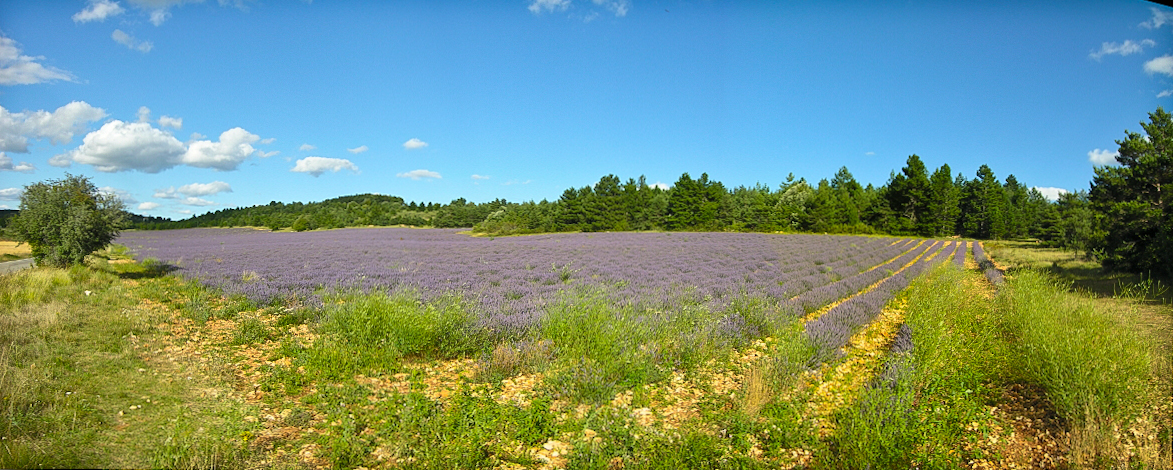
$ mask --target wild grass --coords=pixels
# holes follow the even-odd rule
[[[918,465],[928,468],[957,468],[974,459],[988,457],[977,452],[960,452],[978,436],[966,426],[988,414],[987,404],[998,399],[997,389],[990,386],[1001,375],[1008,352],[1007,346],[999,339],[995,314],[989,302],[981,301],[980,283],[986,282],[976,274],[959,270],[950,265],[942,265],[914,281],[902,295],[906,302],[906,323],[911,330],[912,351],[890,355],[886,363],[887,373],[863,391],[854,405],[836,414],[837,432],[832,441],[833,457],[824,462],[827,466],[841,468],[910,468]]]
[[[1136,429],[1135,423],[1145,412],[1146,407],[1159,392],[1153,362],[1157,347],[1152,338],[1140,333],[1135,312],[1106,310],[1087,297],[1067,292],[1070,285],[1034,271],[1020,271],[1009,288],[1000,294],[999,303],[1026,378],[1042,386],[1062,417],[1068,422],[1074,436],[1073,461],[1080,464],[1128,464],[1138,448],[1142,455],[1152,454],[1151,446],[1158,444],[1147,438],[1157,432],[1153,429]],[[1120,434],[1131,427],[1144,436],[1135,440]],[[1151,465],[1155,462],[1142,458],[1140,464]]]
[[[141,298],[119,275],[135,271],[138,266],[97,264],[101,268],[78,266],[68,269],[36,268],[0,276],[0,468],[71,467],[142,467],[155,466],[207,468],[214,462],[218,467],[229,461],[182,458],[175,460],[154,460],[155,451],[166,447],[166,430],[178,402],[189,403],[192,383],[181,383],[146,371],[153,369],[134,348],[141,340],[159,335],[157,325],[165,319],[137,305]],[[206,425],[233,408],[229,402],[204,408],[191,418],[212,430],[218,428]],[[187,442],[174,444],[172,456],[227,455]],[[234,442],[212,431],[207,432],[215,441]]]

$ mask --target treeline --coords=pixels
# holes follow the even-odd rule
[[[478,204],[469,202],[462,198],[447,204],[405,202],[401,197],[368,194],[335,198],[319,202],[286,204],[274,201],[267,205],[219,210],[179,221],[157,218],[145,218],[141,216],[130,224],[134,228],[150,230],[207,227],[229,227],[250,226],[267,227],[274,230],[289,228],[299,231],[360,226],[387,226],[400,225],[442,227],[470,227],[483,220],[489,214],[507,204],[504,200]]]
[[[930,173],[918,155],[911,155],[900,172],[894,172],[882,187],[862,186],[844,166],[830,180],[824,179],[812,184],[790,175],[776,189],[762,184],[729,188],[705,174],[695,180],[686,172],[668,190],[648,185],[645,178],[622,180],[609,174],[592,186],[566,189],[558,200],[504,205],[473,228],[477,232],[496,235],[569,231],[674,230],[716,230],[776,232],[879,233],[933,237],[960,236],[984,239],[1035,238],[1056,239],[1061,217],[1058,206],[1049,203],[1041,193],[1018,182],[1012,174],[1000,181],[989,167],[982,164],[972,179],[953,173],[947,164]]]

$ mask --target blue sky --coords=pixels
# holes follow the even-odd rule
[[[566,187],[590,185],[608,173],[672,185],[683,172],[708,174],[728,186],[781,183],[789,173],[817,182],[845,165],[861,183],[880,185],[915,152],[933,169],[945,163],[970,178],[981,164],[1037,188],[1087,189],[1095,164],[1110,164],[1117,141],[1159,106],[1173,108],[1173,9],[1145,2],[903,2],[719,2],[620,0],[417,1],[295,1],[104,0],[96,1],[0,1],[0,208],[17,208],[22,186],[71,173],[90,176],[95,184],[123,196],[132,212],[174,218],[230,207],[322,199],[370,191],[430,202],[556,199]]]

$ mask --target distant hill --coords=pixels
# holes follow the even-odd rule
[[[507,204],[504,199],[482,204],[471,203],[462,198],[445,205],[430,203],[425,204],[407,203],[401,197],[372,194],[359,194],[330,199],[319,202],[303,203],[298,202],[287,204],[275,201],[268,204],[241,208],[224,209],[179,221],[155,217],[135,216],[132,222],[134,228],[150,230],[204,227],[222,227],[253,226],[302,230],[359,226],[384,226],[401,225],[443,227],[470,227],[484,220],[486,216]]]

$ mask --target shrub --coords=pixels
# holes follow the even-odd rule
[[[123,222],[123,203],[116,196],[102,193],[85,177],[67,174],[65,179],[36,183],[25,187],[22,195],[19,214],[10,221],[8,231],[18,241],[29,244],[37,264],[61,267],[83,263],[85,256],[108,245],[117,236]]]

